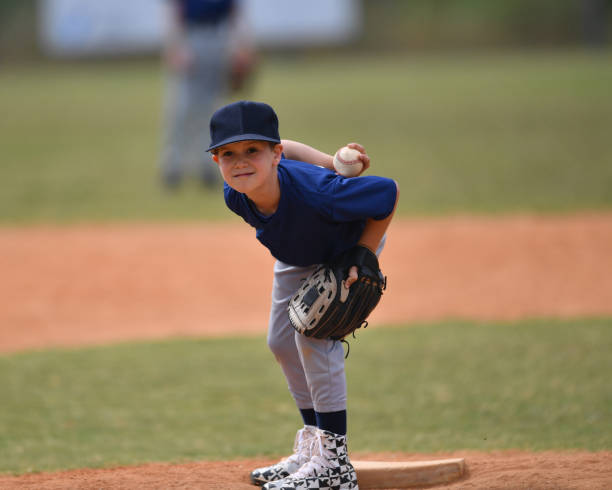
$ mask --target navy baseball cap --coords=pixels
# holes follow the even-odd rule
[[[210,151],[221,146],[239,141],[250,140],[259,140],[280,143],[280,138],[278,128],[278,118],[272,107],[264,103],[249,101],[240,101],[225,106],[217,110],[210,119],[210,133],[211,143],[207,151]]]

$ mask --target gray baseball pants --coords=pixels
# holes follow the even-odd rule
[[[347,388],[346,383],[343,342],[324,339],[310,338],[298,333],[290,324],[287,309],[289,301],[301,285],[302,281],[317,268],[317,266],[299,267],[276,261],[274,265],[274,274],[271,307],[267,343],[280,365],[287,381],[289,390],[295,401],[298,409],[313,409],[318,412],[335,412],[347,409]],[[385,242],[384,237],[376,254],[381,253]]]

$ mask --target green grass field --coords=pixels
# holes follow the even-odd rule
[[[609,142],[612,124],[612,52],[549,52],[387,57],[383,56],[275,59],[265,60],[250,91],[238,96],[270,102],[280,115],[282,137],[298,139],[330,152],[348,141],[362,141],[373,158],[372,172],[398,179],[403,192],[398,213],[406,215],[508,212],[558,212],[612,208],[612,147]],[[162,77],[157,63],[113,63],[10,68],[0,72],[0,147],[2,151],[0,209],[0,222],[9,223],[121,220],[190,220],[230,218],[218,194],[206,193],[193,184],[178,195],[166,195],[158,185],[157,161],[160,146]]]
[[[0,385],[4,388],[0,418],[0,472],[18,472],[131,464],[150,461],[216,460],[285,453],[300,421],[277,365],[266,348],[264,337],[237,339],[180,340],[152,343],[132,343],[106,347],[23,353],[0,357]],[[506,324],[479,324],[456,322],[400,328],[371,328],[361,332],[353,343],[347,363],[351,441],[351,451],[392,451],[433,452],[460,449],[610,449],[612,445],[612,386],[608,380],[612,367],[612,319],[576,321],[537,321]]]

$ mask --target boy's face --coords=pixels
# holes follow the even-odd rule
[[[267,141],[247,140],[233,143],[220,147],[212,157],[217,164],[226,183],[236,191],[247,194],[266,189],[276,175],[276,168],[281,158],[282,150],[282,145],[278,144],[273,147]]]

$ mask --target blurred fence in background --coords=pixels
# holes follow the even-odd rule
[[[604,46],[610,42],[609,34],[612,23],[612,0],[398,0],[353,0],[361,25],[355,36],[347,37],[344,43],[333,42],[328,46],[294,43],[286,44],[269,44],[263,47],[268,51],[291,50],[318,50],[333,49],[377,51],[450,49],[465,48],[512,47],[570,45]],[[46,57],[40,45],[40,13],[44,0],[1,0],[0,5],[0,63],[35,60]],[[257,0],[244,0],[248,3]]]

